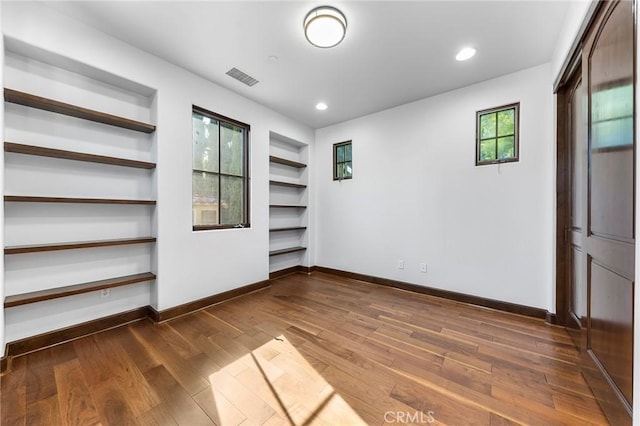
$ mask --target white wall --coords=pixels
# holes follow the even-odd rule
[[[553,301],[554,283],[554,149],[550,68],[547,64],[316,131],[315,153],[316,223],[316,265],[360,273],[556,311]],[[520,101],[520,162],[475,167],[475,111]],[[353,140],[353,179],[340,182],[332,180],[332,143]],[[427,274],[419,272],[419,262],[427,262]],[[397,269],[398,259],[405,259],[405,270]]]
[[[570,2],[563,23],[563,28],[557,39],[555,49],[551,59],[551,70],[554,81],[561,70],[563,64],[569,53],[575,39],[583,23],[592,3],[590,0],[576,0]]]
[[[151,55],[61,15],[42,4],[9,2],[3,4],[3,33],[7,36],[155,89],[157,94],[152,108],[156,115],[150,119],[158,126],[155,136],[157,161],[156,176],[157,202],[155,222],[157,229],[157,286],[151,297],[154,308],[161,310],[268,278],[268,167],[269,131],[273,131],[307,143],[313,142],[313,131],[309,128]],[[251,125],[251,229],[191,232],[191,173],[192,159],[191,136],[191,109],[192,103]],[[81,323],[96,316],[87,312],[80,317],[68,318]],[[58,303],[61,308],[68,302],[61,299]]]

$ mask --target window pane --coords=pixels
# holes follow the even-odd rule
[[[625,117],[631,117],[633,114],[633,106],[634,100],[632,84],[619,86],[598,90],[592,92],[592,121],[596,122]]]
[[[513,135],[508,137],[498,138],[498,159],[502,159],[513,158],[515,155],[515,145]]]
[[[480,120],[480,138],[482,139],[496,137],[496,113],[487,114],[481,115]]]
[[[192,115],[193,137],[193,167],[194,169],[218,172],[218,121],[202,115],[194,111]]]
[[[618,147],[629,146],[633,146],[633,117],[617,119],[592,124],[592,149]]]
[[[220,215],[220,223],[223,224],[234,224],[232,225],[243,223],[244,197],[244,190],[243,185],[244,179],[237,177],[221,176],[221,194],[220,198],[221,202]]]
[[[488,139],[480,142],[480,162],[487,161],[491,161],[496,159],[495,154],[496,156],[496,139]]]
[[[343,145],[336,147],[337,157],[337,162],[341,162],[345,161],[345,146]]]
[[[349,161],[344,164],[344,177],[352,177],[352,163],[353,162]]]
[[[336,165],[336,177],[341,178],[344,176],[344,163],[340,163]]]
[[[212,174],[200,172],[193,172],[192,177],[192,207],[193,225],[215,225],[219,224],[218,213],[218,176]]]
[[[511,135],[515,134],[515,119],[514,121],[515,113],[515,109],[508,109],[497,113],[498,127],[498,136],[502,136]]]
[[[345,160],[347,161],[351,161],[352,159],[352,145],[350,144],[346,145],[345,146]]]
[[[223,173],[241,176],[243,175],[243,129],[223,122],[220,129],[221,145],[220,143],[221,167],[221,172]]]

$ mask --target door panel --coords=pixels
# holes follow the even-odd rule
[[[633,282],[619,275],[607,268],[591,260],[590,264],[591,288],[590,346],[600,362],[628,401],[632,401],[633,319]]]
[[[558,92],[558,218],[557,294],[558,311],[576,345],[587,352],[593,362],[583,364],[582,372],[612,425],[631,425],[633,388],[633,329],[635,262],[635,104],[636,58],[634,12],[637,1],[604,0],[592,3],[594,13],[580,41],[580,49],[572,54]]]
[[[599,236],[626,241],[633,240],[633,197],[629,194],[633,194],[633,153],[632,144],[627,148],[604,151],[600,150],[592,150],[591,169],[591,233]]]
[[[617,4],[605,22],[593,45],[589,59],[590,125],[591,140],[590,145],[590,233],[630,241],[634,239],[633,218],[634,213],[633,204],[634,185],[633,172],[634,161],[633,106],[634,101],[633,84],[634,69],[633,60],[633,17],[630,1]]]
[[[613,387],[612,391],[620,397],[621,404],[630,414],[633,397],[632,381],[633,365],[633,300],[635,269],[635,247],[634,202],[635,184],[634,83],[635,79],[633,3],[628,1],[607,3],[599,20],[590,33],[585,44],[582,73],[588,88],[588,140],[589,144],[587,202],[587,231],[584,246],[587,256],[588,317],[587,348],[599,367],[602,375]]]
[[[584,87],[580,78],[569,99],[570,107],[569,111],[571,116],[570,119],[571,155],[571,192],[572,196],[571,211],[571,225],[573,231],[582,233],[583,229],[586,229],[586,216],[585,212],[586,208],[587,172],[587,152],[588,148],[587,139],[587,100],[585,96]],[[581,240],[577,245],[582,246]]]
[[[569,126],[571,169],[570,175],[571,185],[571,222],[570,243],[571,247],[570,260],[569,282],[567,326],[576,331],[570,333],[577,347],[582,350],[586,350],[586,334],[581,331],[587,324],[587,278],[586,269],[587,257],[584,246],[587,215],[586,211],[587,207],[586,199],[587,191],[587,157],[588,153],[587,134],[587,101],[583,84],[581,78],[577,78],[569,98]]]
[[[577,325],[575,328],[586,328],[587,324],[587,289],[586,266],[586,255],[578,246],[572,246],[572,265],[573,269],[572,280],[572,287],[570,303],[570,312],[572,317]],[[581,338],[575,342],[580,349],[586,349]]]

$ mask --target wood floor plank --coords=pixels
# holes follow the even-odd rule
[[[420,420],[424,420],[428,423],[434,423],[434,419],[443,424],[458,425],[486,425],[490,423],[490,411],[465,404],[441,394],[431,389],[411,383],[405,383],[396,385],[389,396],[414,409],[416,412],[421,413],[417,418]]]
[[[560,393],[553,395],[554,407],[559,411],[570,414],[584,421],[589,422],[606,423],[607,420],[594,397],[590,397],[562,394]]]
[[[259,398],[255,398],[252,391],[246,387],[234,377],[223,370],[212,375],[211,386],[215,394],[221,394],[247,417],[247,421],[252,424],[261,424],[267,421],[275,412],[269,405]]]
[[[26,355],[26,404],[28,405],[41,400],[44,400],[56,394],[56,389],[54,372],[51,354],[51,350],[46,349]]]
[[[77,360],[83,371],[86,382],[90,386],[95,386],[110,379],[112,374],[109,358],[104,356],[95,340],[95,336],[90,336],[73,341],[74,349],[78,356]]]
[[[166,403],[161,403],[142,415],[136,419],[137,423],[141,426],[174,426],[178,425],[168,410]]]
[[[12,369],[0,378],[0,424],[7,425],[51,426],[60,424],[217,425],[389,425],[406,424],[557,425],[608,424],[584,377],[589,358],[575,349],[567,331],[534,319],[385,287],[323,273],[295,274],[273,280],[270,288],[155,325],[145,320],[11,360]],[[387,413],[403,416],[401,421]]]
[[[61,420],[63,425],[97,425],[101,424],[99,415],[97,411],[79,360],[75,359],[70,361],[55,365],[54,369]]]
[[[28,406],[27,409],[25,423],[28,425],[58,425],[62,424],[62,420],[60,416],[60,409],[58,401],[57,394],[37,401]]]
[[[198,374],[186,360],[181,357],[162,337],[161,331],[148,321],[141,321],[134,324],[131,329],[138,338],[144,344],[146,349],[162,364],[190,395],[195,395],[204,389],[209,386],[208,382]],[[155,367],[153,370],[159,367]]]
[[[20,425],[25,423],[26,403],[26,357],[20,357],[13,360],[11,364],[11,372],[0,376],[0,424]]]
[[[143,375],[138,369],[136,365],[129,355],[120,344],[118,338],[119,334],[116,330],[111,330],[96,336],[97,342],[100,346],[101,351],[110,359],[110,369],[113,375],[110,380],[114,380],[119,385],[132,412],[134,417],[141,415],[160,403],[160,399],[155,392],[149,385]],[[116,391],[110,387],[111,391]]]
[[[247,421],[247,417],[237,408],[222,394],[209,387],[194,396],[194,399],[200,407],[209,417],[216,424],[222,426],[233,426],[240,425]]]
[[[150,369],[160,365],[159,361],[154,358],[150,352],[145,349],[143,344],[139,341],[133,333],[130,327],[120,327],[112,331],[121,346],[126,352],[128,356],[134,363],[140,372],[144,373]]]
[[[216,423],[208,416],[163,365],[160,365],[151,369],[145,373],[145,377],[150,384],[163,401],[163,406],[175,421],[178,425],[212,425]],[[206,390],[206,387],[200,390]]]
[[[128,403],[131,399],[124,395],[123,389],[114,377],[91,388],[91,393],[103,425],[119,426],[120,425],[133,425],[137,424],[135,416]]]

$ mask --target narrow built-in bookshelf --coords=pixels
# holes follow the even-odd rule
[[[305,264],[308,241],[307,229],[308,215],[307,209],[308,193],[307,146],[297,141],[272,133],[270,141],[270,154],[269,158],[270,166],[270,249],[269,253],[270,263],[270,273]]]
[[[147,283],[156,280],[154,254],[155,178],[155,126],[149,122],[153,116],[155,91],[138,84],[32,47],[26,49],[8,42],[5,53],[5,195],[5,298],[4,303],[8,341],[51,330],[48,315],[67,316],[67,323],[75,321],[74,310],[87,309],[86,300],[93,300],[97,309],[109,297],[109,306],[101,306],[97,311],[112,314],[131,310],[131,303],[148,305],[151,292]],[[95,316],[89,312],[76,322],[82,322]],[[46,310],[41,308],[42,303],[48,303]],[[110,297],[110,289],[117,293]]]

